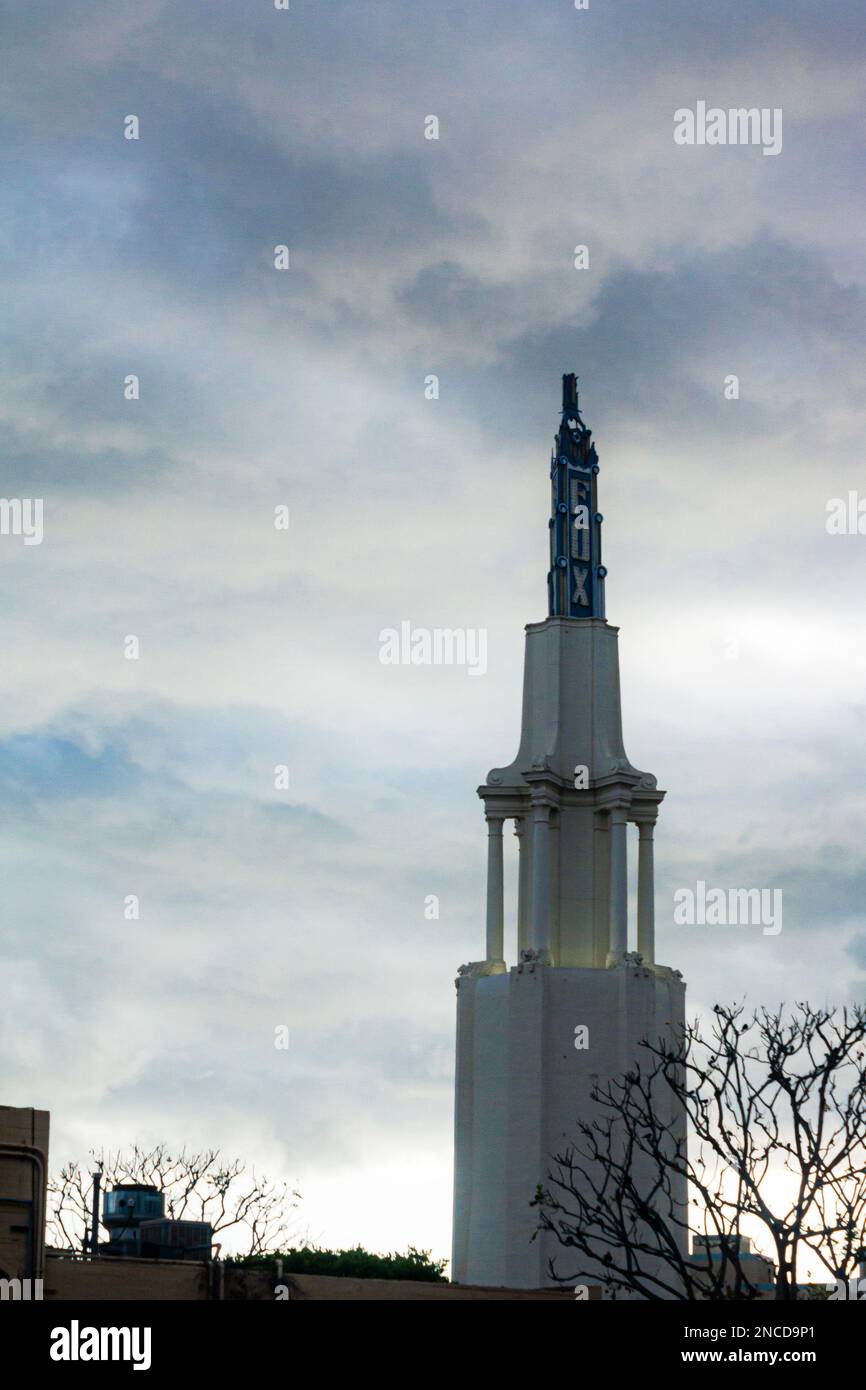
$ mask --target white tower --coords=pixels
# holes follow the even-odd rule
[[[552,462],[551,566],[548,578],[549,616],[527,626],[521,741],[513,763],[492,770],[478,792],[484,803],[488,832],[486,958],[459,969],[457,1010],[454,1231],[451,1277],[457,1282],[533,1289],[549,1284],[548,1259],[564,1255],[554,1236],[535,1234],[539,1218],[530,1203],[562,1149],[577,1138],[577,1120],[592,1117],[592,1086],[620,1076],[637,1060],[640,1041],[657,1038],[684,1024],[684,986],[679,973],[656,963],[654,939],[653,831],[663,793],[653,776],[631,766],[623,747],[616,629],[604,620],[604,568],[601,564],[601,515],[597,509],[598,457],[578,408],[575,376],[563,377],[563,412]],[[519,847],[518,962],[509,969],[503,958],[503,826],[513,819]],[[629,823],[638,828],[638,888],[636,941],[629,950],[627,851]],[[576,1029],[588,1029],[588,1047],[575,1048]]]

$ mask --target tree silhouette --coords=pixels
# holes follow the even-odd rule
[[[554,1233],[564,1248],[589,1262],[560,1275],[551,1259],[550,1273],[561,1282],[600,1282],[611,1296],[624,1293],[651,1299],[756,1298],[762,1291],[754,1260],[746,1259],[742,1237],[754,1237],[773,1263],[776,1299],[791,1300],[810,1296],[800,1279],[808,1258],[847,1297],[866,1243],[866,1008],[826,1010],[799,1003],[792,1009],[758,1010],[747,1018],[742,1006],[716,1007],[709,1037],[694,1022],[677,1038],[643,1042],[640,1063],[622,1078],[594,1089],[595,1117],[579,1124],[577,1141],[555,1156],[546,1187],[538,1188],[539,1228]],[[685,1176],[691,1190],[688,1209],[675,1201]],[[683,1129],[670,1121],[672,1111],[688,1121],[688,1148]],[[688,1249],[689,1227],[699,1237],[691,1253]]]
[[[118,1183],[133,1182],[154,1186],[166,1195],[166,1214],[175,1218],[211,1222],[215,1237],[229,1232],[246,1247],[239,1252],[251,1256],[278,1248],[293,1234],[288,1223],[289,1212],[298,1205],[299,1195],[284,1182],[274,1183],[248,1172],[240,1160],[225,1160],[218,1149],[189,1154],[185,1148],[174,1154],[162,1143],[147,1151],[135,1145],[129,1152],[91,1151],[88,1167],[69,1162],[48,1184],[49,1208],[46,1239],[57,1248],[75,1252],[83,1250],[91,1215],[93,1169],[101,1169],[103,1190]]]

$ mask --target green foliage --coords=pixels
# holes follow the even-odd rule
[[[424,1282],[447,1282],[443,1272],[447,1260],[432,1260],[430,1251],[420,1251],[409,1245],[406,1253],[377,1254],[369,1252],[358,1246],[351,1249],[334,1251],[312,1246],[305,1246],[250,1257],[228,1260],[227,1263],[247,1267],[273,1264],[277,1260],[282,1260],[282,1269],[285,1274],[303,1274],[393,1280],[408,1280]]]

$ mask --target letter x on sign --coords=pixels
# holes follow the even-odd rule
[[[588,571],[575,568],[574,573],[576,586],[573,597],[573,601],[583,606],[588,606],[588,598],[585,591],[584,586]]]

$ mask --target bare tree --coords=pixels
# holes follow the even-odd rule
[[[541,1227],[586,1261],[612,1295],[625,1291],[650,1299],[756,1298],[761,1293],[753,1262],[745,1258],[740,1239],[748,1233],[766,1249],[775,1271],[775,1298],[787,1301],[810,1296],[796,1281],[808,1257],[848,1295],[866,1244],[866,1007],[824,1011],[799,1002],[792,1011],[760,1009],[746,1019],[742,1006],[717,1007],[709,1038],[693,1022],[679,1039],[644,1043],[641,1063],[621,1079],[595,1089],[596,1117],[578,1125],[576,1142],[554,1158],[548,1184],[535,1194]],[[680,1129],[671,1123],[672,1102],[688,1120],[688,1149]],[[564,1283],[585,1277],[580,1267],[560,1276],[551,1260],[551,1275]],[[685,1177],[690,1187],[690,1211],[674,1200]],[[688,1249],[689,1225],[700,1236],[692,1254]]]
[[[91,1215],[93,1170],[101,1169],[103,1189],[121,1183],[134,1182],[156,1187],[165,1194],[167,1214],[177,1219],[209,1221],[216,1235],[231,1232],[234,1240],[246,1245],[241,1254],[261,1254],[279,1247],[292,1233],[288,1213],[297,1206],[301,1195],[284,1182],[274,1183],[251,1172],[248,1176],[241,1160],[225,1160],[217,1149],[189,1154],[185,1148],[174,1154],[162,1143],[147,1151],[135,1145],[129,1152],[91,1151],[88,1167],[72,1162],[62,1168],[58,1177],[48,1182],[49,1206],[46,1238],[57,1247],[71,1252],[83,1250]]]

